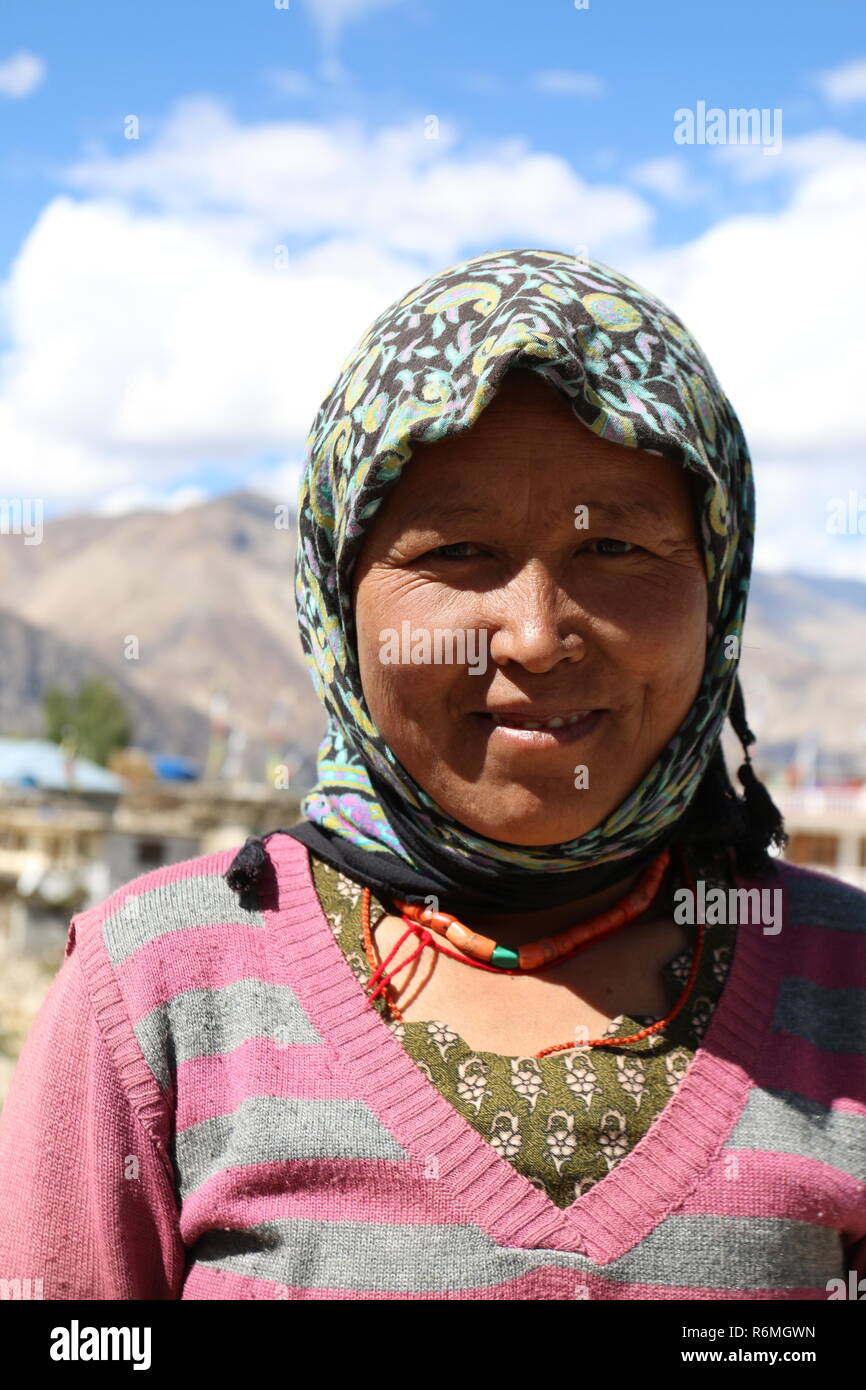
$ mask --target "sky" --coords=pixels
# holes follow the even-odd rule
[[[848,0],[729,0],[709,7],[685,0],[232,0],[149,0],[149,4],[4,0],[0,30],[0,495],[42,498],[45,518],[71,511],[115,514],[144,505],[172,509],[243,486],[293,501],[309,428],[343,361],[372,319],[426,276],[485,251],[525,246],[578,252],[614,266],[668,302],[698,338],[743,423],[756,470],[758,568],[866,578],[866,352],[866,10]],[[741,107],[763,113],[748,140],[729,113]]]

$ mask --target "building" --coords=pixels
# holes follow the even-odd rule
[[[127,776],[67,755],[58,745],[42,740],[0,739],[0,951],[59,959],[71,916],[105,898],[122,884],[154,868],[243,843],[248,834],[294,823],[298,818],[298,796],[263,785],[191,780],[181,775],[157,776],[148,760],[127,760]]]
[[[790,789],[773,789],[773,798],[783,815],[790,840],[784,856],[789,861],[813,868],[841,879],[866,892],[866,784],[858,787],[813,787]]]

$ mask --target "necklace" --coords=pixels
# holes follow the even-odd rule
[[[405,1022],[389,990],[389,981],[416,958],[426,945],[474,967],[512,975],[543,968],[552,963],[560,963],[588,947],[593,941],[609,934],[632,921],[647,908],[655,896],[670,860],[670,852],[666,849],[645,871],[636,888],[616,905],[592,919],[555,936],[541,939],[515,952],[505,950],[489,939],[472,932],[450,915],[394,900],[409,927],[385,959],[377,964],[370,922],[371,892],[365,887],[362,896],[362,925],[365,950],[372,973],[366,989],[375,984],[370,1000],[383,993],[389,1010],[398,1022]],[[560,1050],[598,1046],[616,1046],[637,1041],[661,1030],[681,1011],[695,983],[702,954],[705,924],[700,920],[690,973],[676,1005],[664,1018],[626,1038],[601,1038],[579,1043],[569,1042],[552,1045],[534,1054],[538,1058]],[[386,975],[382,972],[409,934],[416,934],[419,944],[409,957]],[[430,926],[438,936],[446,937],[466,951],[469,944],[487,959],[478,960],[446,949],[430,931]],[[694,894],[695,890],[685,853],[680,851],[682,872]],[[518,964],[513,967],[487,964],[499,952],[499,959],[517,958]]]
[[[670,851],[666,849],[646,868],[636,887],[611,907],[587,921],[520,947],[518,951],[501,947],[491,939],[471,931],[449,914],[395,900],[395,904],[403,919],[431,929],[448,940],[470,958],[471,964],[505,973],[526,973],[568,959],[593,941],[632,921],[647,909],[656,895],[670,860]]]

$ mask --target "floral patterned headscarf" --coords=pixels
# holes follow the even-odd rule
[[[623,859],[658,845],[682,815],[716,750],[735,685],[753,552],[754,492],[749,453],[739,421],[698,345],[675,314],[646,290],[605,266],[551,250],[517,249],[479,255],[430,277],[382,312],[348,356],[310,431],[299,500],[296,596],[302,646],[330,723],[318,756],[318,783],[303,800],[302,814],[329,834],[373,855],[392,855],[433,882],[495,881],[499,895],[543,888],[544,876]],[[585,425],[605,439],[670,458],[689,471],[698,510],[708,585],[707,647],[702,685],[687,715],[657,760],[624,802],[593,830],[569,842],[545,847],[512,845],[488,839],[451,818],[407,773],[379,733],[366,705],[359,674],[350,575],[367,529],[389,488],[396,486],[416,440],[431,442],[471,427],[513,367],[529,368],[549,381]]]

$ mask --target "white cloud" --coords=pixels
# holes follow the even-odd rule
[[[866,144],[831,128],[825,128],[800,136],[784,139],[778,153],[771,158],[765,158],[760,145],[734,144],[711,147],[711,154],[715,161],[728,167],[738,181],[745,182],[783,178],[792,180],[823,168],[863,165]]]
[[[325,127],[295,121],[242,128],[215,102],[185,102],[153,145],[115,159],[94,153],[69,172],[69,182],[87,196],[55,198],[40,215],[14,263],[1,297],[10,348],[0,361],[0,456],[3,476],[55,501],[125,497],[146,475],[148,492],[162,493],[191,462],[206,459],[232,467],[284,449],[298,457],[316,409],[353,344],[385,305],[433,270],[459,260],[469,237],[479,244],[569,246],[575,227],[595,227],[600,243],[640,237],[651,216],[648,207],[628,190],[584,183],[561,158],[531,151],[523,140],[503,142],[466,156],[455,152],[456,135],[446,128],[439,141],[425,141],[415,123],[366,136],[354,122]]]
[[[10,348],[0,360],[0,457],[5,484],[64,502],[125,496],[146,475],[148,489],[161,494],[191,462],[206,459],[232,467],[284,449],[298,456],[318,405],[350,348],[385,305],[433,270],[459,260],[468,241],[493,247],[526,244],[570,247],[576,228],[593,227],[598,246],[642,237],[651,215],[648,206],[628,190],[583,182],[563,159],[530,150],[524,140],[500,142],[470,154],[457,154],[455,132],[443,127],[439,141],[424,141],[419,124],[387,128],[369,137],[351,121],[325,127],[295,121],[241,127],[214,101],[184,102],[155,142],[114,159],[95,152],[68,172],[80,198],[56,197],[43,211],[19,252],[0,295]]]
[[[856,59],[832,69],[819,72],[815,78],[825,98],[833,104],[845,104],[866,100],[866,59]]]
[[[478,69],[472,69],[455,75],[455,80],[466,89],[485,95],[503,92],[507,89],[513,93],[519,85],[528,93],[539,93],[545,95],[563,96],[600,97],[606,88],[602,78],[593,73],[562,69],[545,69],[518,78]]]
[[[264,74],[265,79],[279,94],[289,96],[305,96],[310,94],[315,90],[315,85],[309,77],[302,71],[284,68],[266,70]]]
[[[303,457],[299,454],[291,459],[287,459],[272,469],[254,471],[247,477],[246,484],[251,490],[259,492],[277,501],[286,502],[295,510],[304,463]]]
[[[647,231],[653,214],[637,194],[615,185],[589,184],[560,156],[531,150],[525,138],[491,142],[472,155],[457,153],[458,132],[446,121],[439,123],[438,138],[426,138],[425,117],[370,133],[356,120],[342,120],[328,126],[295,120],[240,127],[220,103],[200,98],[181,103],[154,144],[119,157],[94,153],[66,172],[70,185],[87,193],[146,198],[159,208],[191,218],[218,217],[221,225],[230,216],[254,229],[262,245],[295,235],[310,239],[350,233],[358,241],[432,265],[456,259],[465,244],[503,242],[571,245],[584,240],[613,246]]]
[[[534,74],[530,81],[535,90],[548,94],[598,97],[603,93],[605,85],[602,79],[596,74],[563,69],[547,69]]]
[[[14,99],[24,98],[32,94],[42,83],[45,73],[45,63],[38,55],[25,51],[21,51],[0,64],[0,95]]]
[[[404,0],[302,0],[316,26],[326,47],[332,49],[336,44],[345,28],[367,18],[377,12],[404,3]]]
[[[829,571],[857,573],[862,547],[840,543],[815,524],[832,490],[844,495],[861,465],[866,436],[862,414],[860,326],[866,317],[866,290],[860,268],[866,233],[866,146],[827,130],[787,143],[783,208],[775,212],[727,217],[681,247],[648,250],[649,206],[622,185],[587,183],[563,160],[513,138],[464,150],[448,126],[438,141],[424,141],[415,122],[367,133],[354,121],[325,126],[293,121],[242,127],[216,102],[184,102],[154,142],[114,159],[93,151],[69,175],[80,197],[57,196],[38,217],[1,291],[10,350],[0,362],[0,496],[23,490],[56,503],[121,508],[173,498],[192,464],[221,463],[223,476],[237,465],[248,485],[279,499],[295,498],[305,440],[317,406],[353,345],[385,306],[427,275],[481,249],[525,245],[567,249],[588,241],[590,254],[620,268],[666,300],[695,332],[743,421],[758,470],[759,564],[814,562]],[[637,167],[673,198],[689,186],[663,160]],[[276,269],[274,247],[291,246],[286,270]],[[795,484],[804,524],[797,525],[790,505]]]
[[[866,241],[866,145],[857,162],[846,155],[839,163],[813,167],[794,181],[792,196],[779,212],[730,216],[684,246],[633,256],[623,269],[671,304],[700,341],[740,416],[755,456],[824,468],[833,460],[862,456],[866,438],[862,401],[862,324],[866,319],[866,279],[862,274],[862,248]]]
[[[705,185],[692,183],[685,160],[675,155],[647,160],[630,168],[628,174],[632,181],[671,202],[682,204],[693,203],[701,197],[705,189]]]
[[[841,535],[834,532],[829,524],[839,503],[848,504],[849,492],[859,494],[866,508],[862,462],[859,458],[827,464],[816,470],[801,467],[796,460],[763,461],[756,464],[756,510],[758,521],[756,530],[755,567],[765,571],[797,570],[866,581],[866,536],[853,533]]]
[[[133,511],[146,510],[157,510],[169,512],[177,512],[198,505],[207,499],[208,493],[201,487],[188,486],[164,493],[156,492],[146,488],[134,488],[122,490],[108,495],[99,501],[94,510],[99,514],[110,516],[117,516]]]
[[[147,478],[147,490],[164,491],[178,473],[200,458],[232,464],[304,440],[316,405],[331,383],[347,351],[382,306],[406,285],[406,267],[395,261],[353,260],[339,245],[330,259],[325,248],[278,271],[271,260],[259,261],[180,218],[135,215],[115,201],[74,202],[58,197],[43,213],[15,263],[7,295],[8,326],[14,345],[2,361],[3,394],[0,403],[1,487],[65,500],[121,495]]]

